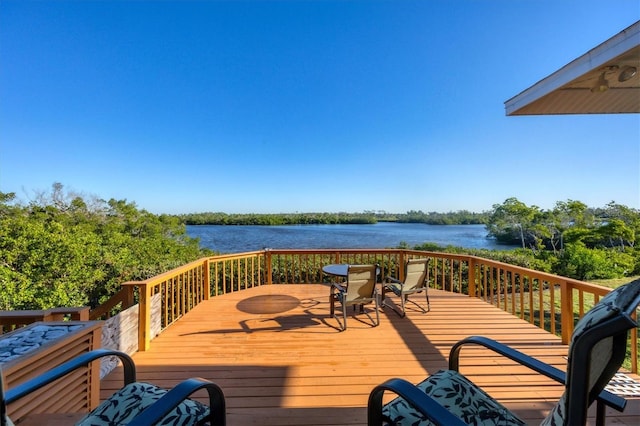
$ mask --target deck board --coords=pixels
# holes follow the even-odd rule
[[[474,298],[434,290],[430,290],[431,312],[424,314],[415,309],[409,309],[406,318],[401,318],[387,307],[380,315],[381,325],[373,329],[362,314],[348,318],[348,330],[339,333],[336,320],[329,317],[328,286],[311,285],[271,285],[215,297],[199,305],[153,340],[149,351],[134,354],[139,379],[170,387],[187,377],[202,377],[216,382],[225,391],[228,425],[366,425],[366,407],[368,395],[373,387],[392,377],[402,377],[414,383],[446,366],[449,349],[454,342],[471,335],[483,335],[497,339],[564,370],[566,349],[557,337]],[[542,419],[562,393],[562,386],[482,348],[463,348],[460,370],[528,422],[535,423]],[[631,398],[625,413],[609,412],[609,423],[634,425],[639,423],[640,399]],[[121,386],[122,373],[118,369],[101,381],[103,398]]]

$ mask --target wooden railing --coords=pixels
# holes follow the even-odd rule
[[[119,312],[133,306],[137,301],[137,288],[126,283],[125,283],[121,289],[107,301],[103,304],[90,311],[89,315],[91,320],[103,320],[108,319]]]
[[[81,321],[85,321],[89,320],[89,307],[62,307],[60,308],[55,308],[39,310],[26,310],[0,311],[0,334],[6,333],[39,321],[48,322],[54,322],[68,320]]]
[[[561,336],[564,344],[569,342],[575,323],[601,298],[612,289],[605,287],[551,274],[536,271],[476,257],[475,261],[476,286],[469,291],[469,295],[474,295],[494,305],[550,332]]]
[[[148,350],[152,337],[152,317],[159,324],[156,328],[159,332],[180,318],[199,303],[211,297],[263,285],[323,283],[330,279],[322,273],[322,266],[331,263],[347,263],[354,264],[377,263],[381,268],[381,275],[403,279],[404,264],[408,258],[429,257],[429,287],[480,298],[487,302],[561,337],[563,343],[568,344],[575,324],[600,298],[609,292],[609,288],[478,257],[456,254],[397,249],[340,249],[284,250],[266,249],[266,250],[204,258],[144,281],[124,283],[122,288],[129,288],[95,312],[111,312],[118,303],[124,309],[136,301],[140,304],[139,317],[139,350]],[[638,330],[631,336],[631,370],[638,372]],[[152,316],[152,305],[156,307],[156,314]]]
[[[229,293],[271,283],[269,276],[269,266],[265,250],[246,253],[216,256],[206,259],[209,265],[210,279],[210,294],[213,296]]]
[[[187,264],[146,280],[122,283],[126,287],[137,287],[137,303],[139,303],[138,340],[138,350],[148,350],[150,342],[153,337],[151,330],[156,329],[160,332],[164,329],[178,320],[202,301],[208,299],[211,295],[210,284],[209,259],[205,258]],[[157,312],[153,317],[158,323],[157,327],[152,326],[152,312]],[[108,303],[111,307],[113,304],[110,300]],[[129,306],[123,306],[124,310]]]

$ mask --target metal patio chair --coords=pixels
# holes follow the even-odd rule
[[[342,313],[343,321],[341,325],[342,332],[347,329],[347,306],[360,307],[360,311],[364,311],[364,305],[374,303],[376,320],[371,319],[374,327],[380,324],[379,316],[378,295],[376,286],[378,265],[372,265],[348,265],[346,284],[334,283],[331,284],[330,297],[330,315],[335,318],[335,301],[339,302],[342,306]]]
[[[565,392],[541,424],[545,426],[570,425],[586,425],[588,407],[595,401],[597,405],[596,414],[596,424],[603,425],[605,421],[605,405],[623,411],[627,400],[604,389],[622,364],[625,358],[629,330],[638,326],[632,316],[640,302],[640,280],[636,280],[612,291],[600,300],[576,325],[571,338],[566,373],[514,349],[486,337],[474,336],[462,340],[452,347],[449,358],[449,369],[438,372],[416,385],[399,378],[391,379],[376,387],[370,393],[368,405],[368,425],[388,424],[397,425],[464,425],[471,424],[494,425],[502,424],[523,425],[523,421],[469,380],[459,372],[459,357],[462,347],[470,344],[481,345],[565,385]],[[382,404],[384,391],[391,391],[399,396],[386,404]]]
[[[402,317],[406,316],[405,305],[409,301],[409,296],[416,293],[420,293],[424,292],[426,297],[426,309],[421,306],[417,303],[411,300],[412,303],[422,310],[423,313],[429,312],[430,308],[427,277],[428,277],[428,268],[429,258],[409,259],[405,264],[404,282],[389,276],[386,277],[382,292],[382,307],[386,306],[386,293],[390,291],[400,298],[401,304],[401,311],[399,312],[392,307],[395,312]]]
[[[132,425],[226,425],[225,399],[222,390],[213,382],[199,378],[192,378],[182,381],[169,391],[149,383],[137,382],[135,365],[131,357],[122,352],[105,349],[100,349],[85,353],[15,387],[5,391],[0,371],[0,426],[9,426],[13,424],[7,415],[7,405],[26,396],[52,382],[65,376],[82,367],[103,357],[116,356],[123,364],[124,386],[76,423],[76,425]],[[209,397],[208,406],[188,397],[199,389],[206,389]]]

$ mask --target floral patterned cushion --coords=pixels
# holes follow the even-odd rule
[[[163,396],[168,391],[154,385],[140,382],[134,382],[124,387],[102,403],[95,409],[76,424],[80,426],[107,426],[126,425],[141,412]],[[199,402],[187,399],[175,408],[160,421],[157,425],[194,425],[209,415],[209,408]]]
[[[571,346],[581,336],[590,329],[608,320],[621,312],[625,312],[632,308],[632,304],[636,302],[640,291],[640,280],[635,281],[621,286],[610,292],[605,296],[590,310],[581,318],[574,328],[571,340]],[[592,362],[590,376],[591,380],[590,387],[601,373],[608,361],[607,356],[610,350],[610,339],[606,339],[597,344],[592,351],[592,357],[597,358],[604,358],[601,363],[596,362]],[[563,425],[566,414],[566,394],[563,394],[557,405],[553,408],[541,424],[543,426]],[[570,349],[569,354],[568,365],[572,362]],[[602,356],[599,352],[603,352]]]
[[[458,372],[451,370],[441,370],[417,385],[422,390],[448,410],[469,425],[524,425],[525,423]],[[431,425],[433,424],[401,397],[397,397],[383,407],[383,415],[391,425],[398,426],[410,425],[415,426]]]

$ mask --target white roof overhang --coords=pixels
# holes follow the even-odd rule
[[[640,20],[621,32],[504,103],[507,116],[524,115],[638,113],[640,113]]]

